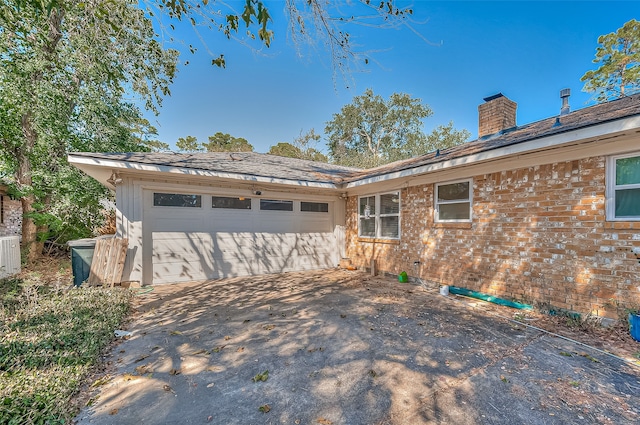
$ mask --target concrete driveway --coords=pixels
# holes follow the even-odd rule
[[[605,354],[475,310],[465,304],[411,284],[402,284],[391,278],[372,278],[362,273],[335,270],[229,279],[205,283],[162,286],[138,297],[138,312],[128,329],[133,335],[112,349],[110,378],[96,392],[92,405],[79,413],[78,424],[346,424],[356,425],[449,423],[454,424],[631,424],[640,421],[640,372],[637,368]]]

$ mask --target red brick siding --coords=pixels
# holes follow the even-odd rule
[[[473,218],[471,224],[453,225],[434,223],[433,184],[401,189],[401,240],[395,243],[365,242],[357,236],[357,197],[350,197],[347,203],[347,254],[357,266],[367,267],[371,258],[376,258],[378,270],[394,274],[404,271],[434,284],[455,285],[511,299],[550,304],[554,307],[609,317],[617,317],[616,306],[640,306],[640,222],[605,222],[605,158],[598,157],[477,176],[473,180]]]
[[[3,219],[0,223],[0,237],[5,236],[21,236],[22,216],[22,210],[20,200],[12,200],[8,195],[0,195],[3,196]]]

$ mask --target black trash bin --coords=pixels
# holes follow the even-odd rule
[[[86,239],[82,239],[71,241],[67,243],[71,250],[71,261],[73,276],[73,281],[75,286],[78,287],[88,279],[95,248],[97,238],[88,238]]]

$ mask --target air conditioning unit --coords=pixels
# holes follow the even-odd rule
[[[18,236],[9,236],[7,237],[0,237],[0,278],[4,278],[19,273],[21,264],[20,259],[20,245]]]

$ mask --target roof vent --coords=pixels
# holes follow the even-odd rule
[[[565,88],[567,89],[562,89],[560,92],[560,97],[562,100],[562,104],[560,114],[561,116],[566,115],[570,113],[570,110],[569,99],[571,92],[569,88]]]

